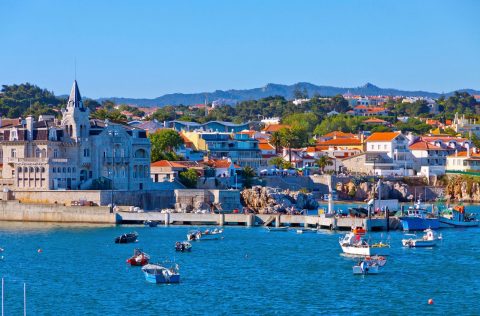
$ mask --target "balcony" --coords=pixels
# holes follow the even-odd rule
[[[105,156],[107,157],[103,157],[103,163],[106,164],[112,164],[112,162],[116,164],[128,164],[130,161],[130,157],[119,157]]]

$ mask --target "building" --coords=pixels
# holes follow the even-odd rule
[[[184,131],[189,132],[199,130],[197,131],[216,132],[222,132],[235,133],[250,129],[248,123],[236,124],[230,122],[216,121],[212,121],[201,124],[195,122],[175,121],[164,122],[164,127],[171,128],[177,131]]]
[[[464,172],[469,171],[473,171],[477,172],[480,171],[480,154],[479,150],[470,150],[462,152],[459,152],[455,154],[447,156],[446,161],[446,168],[445,166],[446,171],[459,171]]]
[[[410,145],[409,148],[414,158],[414,168],[417,173],[421,175],[429,177],[431,175],[441,175],[445,174],[446,158],[448,154],[447,150],[439,146],[430,143],[425,141],[419,141]]]
[[[151,172],[150,176],[153,182],[161,182],[168,181],[172,182],[178,179],[179,173],[186,170],[191,169],[195,169],[199,174],[203,174],[204,165],[198,162],[194,161],[174,161],[161,160],[150,164],[150,168]]]
[[[262,167],[262,162],[261,151],[258,145],[258,140],[251,138],[248,134],[236,133],[235,134],[223,132],[207,132],[195,131],[193,132],[184,132],[185,137],[192,143],[194,149],[198,151],[203,151],[209,159],[223,159],[230,158],[233,163],[241,167],[249,166],[257,170]]]
[[[84,107],[76,80],[74,81],[66,108],[62,112],[62,121],[50,120],[35,121],[33,117],[28,117],[18,125],[2,127],[0,131],[1,158],[3,162],[2,179],[1,184],[15,190],[49,190],[64,189],[69,190],[99,188],[113,188],[121,190],[142,190],[150,187],[150,143],[144,130],[132,127],[89,118],[89,109]]]

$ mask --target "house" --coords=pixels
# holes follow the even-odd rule
[[[362,122],[368,125],[380,125],[387,126],[391,124],[387,121],[380,119],[373,117],[375,118],[371,118],[364,121]]]
[[[288,128],[292,127],[290,125],[282,124],[269,124],[262,129],[262,133],[268,134],[272,134],[273,132],[277,132],[284,128],[290,129]]]
[[[362,174],[387,176],[396,175],[404,175],[404,169],[400,169],[391,157],[388,156],[386,152],[364,152],[359,154],[341,159],[342,164],[343,166],[341,171],[350,173],[355,174]]]
[[[446,161],[446,166],[445,168],[446,172],[451,171],[460,171],[464,172],[469,171],[473,171],[477,172],[480,171],[480,150],[476,149],[466,151],[462,152],[458,152],[452,155],[447,156]]]
[[[426,141],[418,141],[408,146],[411,152],[415,162],[414,167],[416,172],[424,176],[437,175],[443,175],[445,172],[446,158],[448,155],[448,151],[440,146],[438,146]]]
[[[164,124],[166,128],[172,128],[177,131],[186,131],[188,132],[197,130],[201,131],[220,132],[226,132],[235,133],[240,132],[243,130],[249,129],[249,124],[247,123],[237,124],[229,122],[219,121],[210,121],[202,124],[194,122],[176,121],[169,121]]]
[[[198,162],[192,161],[173,161],[161,160],[150,164],[150,176],[153,182],[176,181],[174,180],[178,179],[179,173],[192,168],[196,170],[199,174],[203,174],[204,165]]]
[[[402,174],[406,175],[407,174],[413,173],[413,158],[408,147],[410,140],[400,132],[375,132],[365,140],[365,151],[368,153],[385,153],[388,158],[393,160],[396,170],[403,170]]]
[[[194,131],[190,132],[183,132],[183,134],[192,144],[195,151],[202,151],[211,159],[223,159],[230,158],[233,162],[241,167],[249,166],[257,170],[262,167],[262,162],[261,151],[258,145],[259,141],[256,139],[250,138],[248,134],[237,133],[233,134],[224,132],[213,132]]]
[[[234,164],[231,159],[221,159],[213,160],[215,159],[212,159],[205,161],[204,164],[214,169],[215,169],[215,176],[218,177],[235,177],[236,173],[236,171],[241,169],[242,168],[238,165]]]
[[[480,125],[477,121],[476,119],[469,119],[465,118],[465,114],[461,117],[456,113],[453,121],[450,127],[456,131],[456,132],[461,134],[468,133],[472,133],[476,135],[476,136],[480,136]]]
[[[112,188],[122,190],[142,190],[150,188],[150,143],[145,130],[130,126],[112,123],[107,120],[90,119],[90,110],[84,106],[77,83],[74,81],[66,107],[62,112],[62,121],[50,120],[42,120],[36,121],[31,115],[17,125],[4,125],[0,130],[1,159],[3,164],[2,177],[2,184],[14,190],[28,190],[32,191],[65,189],[70,190],[98,188]]]

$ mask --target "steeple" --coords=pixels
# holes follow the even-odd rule
[[[70,94],[67,105],[67,108],[71,108],[69,107],[75,108],[79,108],[83,109],[83,104],[78,86],[77,82],[75,79],[70,93]]]

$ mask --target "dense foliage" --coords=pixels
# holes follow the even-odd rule
[[[170,160],[172,161],[181,160],[181,157],[176,154],[174,150],[179,147],[184,143],[183,138],[176,131],[169,129],[161,129],[154,133],[148,135],[151,142],[151,161],[153,162],[161,160]]]
[[[197,171],[191,168],[186,170],[179,173],[179,181],[188,188],[194,188],[197,186],[197,182],[199,177]]]

